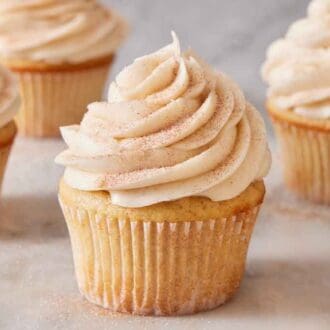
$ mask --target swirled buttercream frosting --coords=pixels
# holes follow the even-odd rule
[[[112,203],[127,207],[141,207],[164,201],[170,201],[190,196],[204,196],[216,201],[231,199],[241,193],[253,182],[261,179],[267,174],[270,164],[270,155],[267,143],[264,123],[258,111],[246,101],[242,91],[226,76],[214,71],[191,51],[183,52],[174,33],[173,43],[152,54],[137,59],[130,65],[123,69],[109,87],[108,102],[97,102],[90,105],[80,125],[61,128],[62,135],[69,148],[58,156],[56,161],[67,167],[63,178],[67,184],[80,190],[95,191],[101,190],[110,192]]]
[[[113,11],[106,8],[94,0],[13,0],[9,1],[0,1],[0,54],[3,58],[37,61],[43,61],[51,63],[74,62],[82,62],[107,56],[113,53],[122,41],[126,34],[127,28],[125,21]]]
[[[306,117],[315,118],[330,118],[330,0],[315,0],[310,3],[308,10],[308,16],[292,24],[289,28],[285,37],[274,42],[269,48],[267,54],[267,59],[262,69],[262,74],[264,79],[269,85],[269,96],[274,102],[279,109],[292,109],[298,114]]]
[[[12,120],[16,113],[19,107],[19,98],[18,87],[14,77],[8,70],[0,66],[0,128],[4,127],[7,124]]]

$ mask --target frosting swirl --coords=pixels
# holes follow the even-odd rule
[[[330,0],[315,0],[310,3],[308,10],[308,17],[297,21],[291,25],[285,37],[274,42],[269,48],[267,54],[267,59],[262,69],[262,74],[265,81],[270,84],[269,95],[274,101],[277,107],[284,109],[288,109],[292,108],[298,114],[312,118],[330,118],[329,108],[330,104]]]
[[[110,191],[113,204],[129,207],[140,207],[190,196],[205,196],[216,201],[230,199],[240,194],[254,181],[261,179],[267,174],[270,164],[270,155],[267,144],[264,122],[258,112],[246,101],[242,92],[226,75],[217,73],[190,51],[182,53],[177,37],[173,34],[173,43],[152,54],[137,59],[120,73],[109,89],[108,102],[91,103],[80,125],[61,128],[62,135],[69,148],[57,157],[56,161],[67,167],[64,176],[65,182],[74,188],[91,191],[103,190]]]
[[[5,58],[38,61],[45,61],[51,63],[71,62],[78,63],[112,54],[122,41],[127,31],[127,26],[123,19],[112,11],[102,6],[95,0],[13,0],[0,2],[0,54]]]
[[[4,127],[7,124],[12,120],[16,113],[19,107],[19,96],[17,84],[13,75],[6,69],[0,66],[0,128]]]

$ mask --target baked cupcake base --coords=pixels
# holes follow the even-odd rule
[[[284,176],[285,182],[289,189],[301,197],[314,202],[330,205],[330,120],[312,120],[299,116],[288,110],[277,110],[271,102],[268,102],[267,107],[271,116],[280,148],[283,164]]]
[[[114,311],[125,312],[144,315],[173,315],[190,314],[214,308],[222,304],[234,295],[240,284],[244,271],[248,246],[256,218],[265,193],[263,182],[253,183],[239,196],[231,200],[222,202],[213,202],[206,198],[192,197],[135,209],[123,208],[111,204],[109,193],[103,192],[84,192],[71,188],[62,181],[60,185],[59,199],[63,210],[70,234],[77,280],[81,293],[91,302]]]
[[[11,149],[12,146],[16,135],[16,126],[14,122],[13,120],[5,126],[1,128],[0,129],[0,191],[1,189],[2,183],[7,163]]]
[[[88,104],[97,100],[101,99],[103,91],[107,78],[110,66],[113,60],[112,55],[105,58],[80,64],[49,65],[44,63],[30,63],[19,61],[2,61],[7,67],[17,75],[19,81],[21,97],[21,109],[16,119],[20,133],[24,135],[36,137],[45,137],[60,136],[59,127],[74,124],[81,120],[85,112]]]

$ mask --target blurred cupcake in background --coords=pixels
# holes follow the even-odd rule
[[[5,170],[10,151],[13,144],[16,133],[16,126],[13,119],[17,112],[19,107],[19,97],[18,86],[13,75],[6,69],[0,66],[0,191],[1,189],[2,183]]]
[[[83,295],[92,302],[115,311],[162,315],[188,314],[213,308],[224,303],[237,291],[244,273],[247,250],[258,212],[265,194],[263,178],[268,172],[271,160],[268,148],[264,123],[259,113],[245,98],[239,87],[226,76],[215,71],[191,52],[182,52],[175,34],[173,43],[152,54],[139,58],[121,72],[110,86],[108,101],[91,103],[81,124],[62,128],[62,135],[69,148],[57,157],[57,162],[67,167],[60,185],[59,197],[70,233],[78,284]]]
[[[113,61],[117,50],[127,33],[127,23],[113,11],[105,7],[95,0],[9,0],[0,1],[0,61],[17,75],[19,80],[22,102],[21,110],[17,118],[17,122],[20,133],[31,136],[39,137],[59,135],[59,126],[72,124],[80,121],[87,106],[91,101],[101,98],[110,67]]]
[[[276,41],[269,47],[266,61],[262,69],[263,78],[269,85],[267,108],[273,121],[281,152],[284,170],[285,180],[288,187],[300,196],[315,202],[330,204],[330,0],[315,0],[310,3],[308,10],[308,17],[300,20],[292,24],[284,38]]]

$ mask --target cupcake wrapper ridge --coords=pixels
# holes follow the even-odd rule
[[[77,280],[81,293],[91,302],[113,311],[126,312],[144,315],[175,315],[190,314],[214,308],[222,304],[234,295],[239,286],[244,273],[246,256],[250,238],[258,212],[259,206],[249,209],[244,212],[223,219],[203,221],[162,222],[148,221],[133,221],[129,219],[115,219],[103,214],[66,204],[60,197],[61,204],[70,234]]]
[[[59,127],[69,125],[76,124],[80,122],[85,112],[88,104],[101,99],[111,63],[103,64],[74,70],[42,71],[17,71],[21,94],[21,109],[16,119],[20,133],[24,135],[38,137],[57,136],[60,134]]]
[[[308,200],[318,203],[330,205],[330,132],[315,130],[297,126],[284,122],[278,120],[274,120],[274,126],[279,142],[282,157],[284,172],[284,178],[288,187],[299,196]]]

